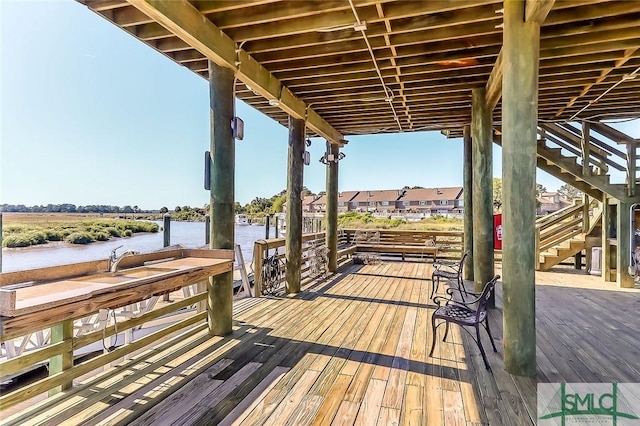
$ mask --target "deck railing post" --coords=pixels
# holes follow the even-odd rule
[[[62,354],[51,357],[49,364],[49,377],[63,372],[73,367],[73,349],[71,344],[70,349]],[[51,328],[51,345],[73,339],[73,335],[74,327],[73,320],[66,320],[52,327]],[[49,396],[52,396],[64,390],[70,389],[72,386],[72,379],[59,386],[54,388],[48,392]]]
[[[258,242],[255,242],[254,245],[253,255],[254,273],[254,297],[260,297],[263,283],[262,280],[263,274],[262,276],[263,258],[264,260],[263,253],[264,253],[262,245]]]

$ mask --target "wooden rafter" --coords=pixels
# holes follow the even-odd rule
[[[186,0],[131,0],[148,5],[162,5],[182,13],[186,5],[196,10],[198,25],[191,28],[196,40],[186,37],[178,22],[168,23],[121,0],[77,0],[166,56],[204,78],[208,78],[208,61],[214,51],[231,69],[240,60],[236,96],[281,123],[286,124],[289,112],[296,118],[306,114],[306,105],[312,104],[311,117],[339,134],[398,131],[389,103],[384,101],[380,88],[382,84],[394,90],[393,105],[405,131],[461,128],[470,118],[470,94],[473,87],[485,86],[495,120],[500,118],[502,16],[497,11],[503,7],[503,0],[400,0],[353,0],[360,19],[366,21],[366,33],[380,71],[379,77],[361,33],[353,28],[355,20],[348,0],[236,0],[232,1]],[[610,90],[617,81],[640,66],[640,1],[602,0],[539,1],[523,0],[527,3],[522,17],[541,24],[538,98],[540,118],[565,120],[609,89],[608,95],[589,107],[584,117],[637,116],[640,108],[640,86],[637,79]],[[284,111],[269,104],[268,99],[280,98]],[[235,47],[241,44],[242,50],[236,57]],[[206,44],[212,29],[215,34]]]
[[[129,0],[135,7],[167,28],[186,42],[195,47],[210,60],[220,65],[236,69],[236,77],[268,99],[277,99],[282,109],[293,117],[306,120],[309,128],[333,143],[342,143],[343,139],[342,135],[285,87],[269,72],[249,55],[241,49],[237,49],[235,43],[217,28],[186,0],[161,1],[147,0]]]

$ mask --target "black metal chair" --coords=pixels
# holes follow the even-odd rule
[[[485,285],[482,293],[475,300],[468,302],[454,300],[453,296],[455,292],[461,291],[453,288],[446,289],[451,298],[437,297],[433,299],[440,307],[434,313],[432,317],[432,344],[429,356],[431,357],[435,348],[436,330],[441,324],[446,324],[445,333],[443,339],[444,342],[448,334],[450,322],[460,325],[464,331],[473,336],[465,327],[474,327],[476,332],[475,341],[479,348],[487,370],[491,370],[481,341],[479,325],[483,325],[490,339],[494,352],[498,352],[489,328],[487,309],[487,304],[498,280],[500,276],[496,276]],[[436,326],[437,319],[444,320]],[[475,309],[470,306],[478,303]],[[467,293],[478,296],[476,293],[469,292]],[[445,303],[443,307],[440,305],[441,301]]]
[[[455,262],[437,261],[433,263],[435,268],[432,274],[432,290],[430,295],[430,299],[433,299],[438,289],[440,282],[440,278],[445,279],[450,281],[454,281],[458,289],[463,295],[462,297],[467,294],[463,284],[462,274],[465,261],[469,252],[465,252],[459,261]]]

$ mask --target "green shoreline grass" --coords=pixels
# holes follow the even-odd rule
[[[153,222],[105,218],[100,219],[53,221],[12,221],[4,224],[2,232],[2,246],[10,248],[26,247],[56,241],[62,241],[72,244],[87,244],[97,241],[106,241],[115,237],[129,237],[136,233],[145,232],[158,232],[159,226]]]

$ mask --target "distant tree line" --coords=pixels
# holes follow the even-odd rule
[[[16,205],[10,204],[0,204],[0,212],[49,213],[147,213],[151,211],[139,209],[137,205],[134,206],[126,205],[122,207],[109,205],[96,205],[76,206],[75,204],[66,203],[62,204],[54,204],[27,206],[20,204]]]
[[[239,213],[251,215],[264,214],[271,214],[278,213],[283,211],[283,206],[286,200],[286,190],[283,190],[269,198],[257,197],[243,206],[238,202],[236,202],[234,207],[235,213]],[[316,195],[312,192],[307,188],[303,186],[303,193],[305,196],[312,195]],[[317,194],[319,196],[325,194],[322,192]]]

